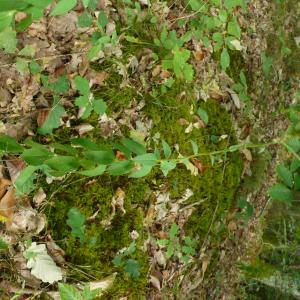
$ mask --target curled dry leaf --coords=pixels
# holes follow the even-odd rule
[[[204,165],[203,164],[199,159],[193,158],[191,159],[193,163],[198,169],[199,170],[201,175],[206,171],[208,167]]]
[[[37,123],[40,128],[44,123],[48,116],[50,112],[50,109],[43,109],[39,110],[37,118]]]
[[[46,195],[43,189],[44,188],[39,188],[37,192],[35,194],[33,198],[34,205],[35,204],[38,208],[46,199]]]
[[[93,130],[95,128],[91,125],[86,123],[85,124],[81,124],[75,127],[75,128],[78,132],[80,136],[84,135],[84,134]]]
[[[193,51],[194,58],[198,61],[202,61],[203,60],[205,56],[203,51]]]
[[[26,260],[22,253],[17,253],[13,258],[14,267],[18,274],[25,280],[26,284],[26,286],[34,288],[36,288],[36,289],[40,287],[41,281],[31,274],[30,270],[28,269],[26,264]]]
[[[14,183],[22,170],[26,167],[26,162],[19,158],[14,156],[9,156],[7,162],[6,160],[6,164],[12,183]]]
[[[46,246],[48,251],[56,263],[60,265],[64,264],[65,262],[64,256],[65,254],[64,250],[62,249],[55,243],[50,234],[48,234],[46,238]]]
[[[159,291],[161,290],[161,285],[160,281],[157,277],[150,275],[150,281],[153,286]]]
[[[38,214],[39,213],[35,210],[31,208],[25,208],[23,207],[18,211],[14,213],[12,221],[13,222],[7,223],[7,230],[10,232],[18,234],[23,233],[28,233],[35,234],[35,235],[41,232],[44,228],[46,224],[46,220],[44,215]]]
[[[112,286],[117,274],[118,273],[113,273],[113,274],[101,280],[97,281],[90,282],[90,289],[93,290],[97,289],[101,289],[101,291],[104,291],[108,289]]]
[[[16,204],[15,192],[13,188],[9,186],[11,182],[5,179],[0,179],[0,193],[1,197],[0,204],[0,216],[4,217],[8,219],[7,224],[6,222],[7,227],[11,224],[13,217]]]
[[[248,149],[243,149],[242,152],[247,160],[250,162],[252,161],[252,155],[250,150]]]

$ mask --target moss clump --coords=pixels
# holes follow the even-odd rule
[[[120,296],[124,295],[128,295],[129,299],[138,299],[144,295],[147,281],[148,261],[147,255],[140,250],[143,239],[143,220],[142,205],[145,195],[148,191],[148,187],[143,181],[137,182],[134,187],[127,186],[128,182],[106,176],[103,176],[98,178],[94,184],[88,184],[88,180],[77,182],[75,177],[69,179],[70,188],[66,188],[61,192],[56,194],[54,206],[49,208],[48,213],[49,226],[53,232],[53,236],[60,244],[66,252],[67,261],[77,265],[85,266],[85,271],[96,276],[98,278],[102,278],[115,272],[119,272],[112,288],[106,296],[106,299],[116,299]],[[114,267],[112,261],[119,250],[128,246],[132,241],[129,233],[136,229],[140,236],[137,242],[137,249],[131,258],[135,259],[139,262],[141,275],[137,280],[132,280],[120,269]],[[80,244],[79,240],[71,237],[71,230],[66,224],[68,210],[72,207],[77,207],[87,218],[91,216],[98,210],[100,211],[92,223],[86,225],[86,243]],[[111,214],[111,201],[117,187],[121,187],[125,190],[126,194],[124,205],[126,212],[124,215],[120,210],[116,209],[116,214],[112,221],[111,228],[106,230],[100,221],[108,218]],[[96,239],[95,245],[90,245],[89,240]],[[79,273],[73,276],[78,279],[83,279]],[[133,204],[139,202],[141,205]]]
[[[149,257],[141,250],[141,246],[146,238],[143,231],[143,218],[147,210],[149,195],[162,184],[168,188],[173,199],[182,196],[187,188],[192,189],[195,195],[188,200],[192,203],[204,199],[206,200],[199,204],[186,225],[186,234],[197,239],[201,243],[209,227],[214,213],[217,221],[230,206],[239,183],[242,164],[239,154],[231,153],[224,157],[218,157],[212,166],[209,157],[204,157],[200,160],[208,169],[200,176],[191,176],[184,166],[179,165],[166,177],[156,168],[147,177],[136,180],[125,177],[110,177],[105,175],[98,178],[92,184],[88,184],[88,178],[78,182],[75,176],[69,179],[65,188],[55,194],[55,200],[52,207],[48,209],[49,226],[52,230],[54,237],[66,251],[67,260],[76,265],[87,266],[87,273],[95,274],[97,278],[101,278],[119,270],[117,278],[112,288],[105,297],[109,299],[117,299],[122,296],[126,296],[130,299],[144,299],[147,285],[147,273],[149,266]],[[189,93],[191,87],[176,85],[163,95],[154,99],[149,94],[142,96],[135,93],[133,89],[106,88],[106,94],[125,95],[120,101],[111,101],[110,111],[114,111],[126,106],[134,98],[143,97],[146,103],[144,110],[145,114],[153,120],[152,135],[159,132],[162,139],[166,140],[171,146],[178,143],[181,155],[192,155],[191,139],[198,144],[200,153],[223,149],[237,142],[232,132],[232,127],[230,115],[218,102],[211,100],[205,103],[197,104]],[[141,277],[137,280],[132,280],[121,270],[114,268],[112,261],[118,251],[131,243],[130,231],[135,230],[141,235],[137,241],[137,250],[132,258],[137,260],[141,266]],[[87,217],[92,216],[99,208],[99,213],[93,222],[87,225],[87,239],[96,238],[96,244],[90,247],[88,243],[82,245],[70,235],[71,229],[66,225],[67,212],[72,207],[77,207]],[[111,228],[107,230],[101,225],[101,221],[108,218],[111,213],[111,200],[118,187],[122,188],[126,194],[124,206],[126,211],[124,215],[118,210],[112,221]],[[209,114],[209,123],[206,128],[194,129],[189,133],[185,133],[186,125],[180,125],[179,119],[184,119],[189,122],[195,122],[195,117],[190,112],[192,105],[196,111],[197,106],[201,106]],[[89,136],[95,141],[103,142],[98,131],[94,136]],[[50,185],[49,194],[58,188],[54,185]],[[185,89],[186,93],[184,97],[178,97]],[[223,135],[228,135],[227,139],[217,139]],[[82,279],[78,273],[72,276],[78,279]]]

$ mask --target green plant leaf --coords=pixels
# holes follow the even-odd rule
[[[127,259],[125,262],[124,270],[131,278],[136,279],[140,276],[140,272],[139,270],[140,266],[138,262],[135,260],[131,259]]]
[[[138,170],[134,170],[134,171],[130,173],[129,177],[132,178],[139,178],[143,177],[147,175],[151,172],[152,168],[152,166],[146,165],[140,165],[140,166]]]
[[[91,177],[98,176],[102,175],[105,171],[106,170],[106,166],[104,165],[100,165],[92,169],[81,171],[77,172],[82,175]]]
[[[223,48],[221,55],[221,61],[220,59],[222,70],[225,71],[229,67],[230,63],[230,57],[228,52],[226,48]]]
[[[93,103],[94,105],[94,110],[97,114],[102,115],[106,112],[107,106],[106,102],[105,102],[101,99],[96,99],[96,101],[95,99]]]
[[[81,243],[84,242],[85,238],[85,222],[86,218],[85,217],[77,208],[73,207],[68,212],[68,214],[67,225],[71,227],[72,231],[71,233],[75,238],[79,238]]]
[[[17,54],[20,56],[30,57],[32,58],[35,54],[35,48],[34,50],[33,46],[29,45],[27,45]]]
[[[89,13],[85,11],[86,12],[84,12],[79,16],[78,21],[78,25],[80,28],[84,28],[89,27],[91,26],[93,22],[93,18],[90,13]]]
[[[162,162],[161,160],[160,168],[164,175],[165,176],[167,176],[169,172],[175,168],[177,164],[176,160],[171,160],[167,161],[163,160]]]
[[[300,139],[296,138],[289,138],[286,143],[287,147],[290,152],[295,152],[297,153],[300,149]]]
[[[125,138],[121,140],[122,144],[132,152],[138,155],[141,155],[146,153],[146,148],[141,144],[131,139]]]
[[[153,153],[146,153],[137,156],[133,158],[133,161],[137,162],[144,165],[151,166],[151,167],[155,166],[157,162],[157,158],[155,154]]]
[[[100,145],[98,145],[90,140],[91,139],[83,138],[73,138],[75,139],[71,139],[71,144],[73,145],[82,147],[88,150],[97,151],[101,150],[101,149]]]
[[[13,19],[14,13],[13,11],[10,11],[6,12],[0,12],[0,32],[6,28],[10,26]],[[1,6],[0,9],[1,11]]]
[[[0,136],[0,150],[6,152],[21,152],[24,150],[23,146],[22,146],[12,137],[7,135],[4,135]]]
[[[86,158],[98,164],[105,165],[111,164],[115,159],[115,155],[113,151],[111,150],[100,150],[98,151],[87,151],[83,153]]]
[[[90,0],[82,0],[84,6],[86,9],[89,5],[90,4]]]
[[[300,175],[297,173],[295,173],[294,176],[294,185],[296,190],[300,190]]]
[[[42,71],[42,67],[35,61],[34,60],[30,62],[29,65],[29,69],[32,74],[35,75],[41,72]]]
[[[38,171],[38,167],[34,166],[27,166],[26,168],[22,170],[20,174],[17,178],[14,184],[15,187],[18,195],[19,193],[20,195],[24,194],[27,194],[33,190],[34,186],[33,181],[34,181],[36,177],[34,174],[37,169]]]
[[[199,150],[199,148],[197,144],[192,140],[190,140],[192,146],[193,152],[195,155],[198,154]]]
[[[293,172],[297,171],[300,167],[300,160],[296,158],[294,158],[291,163],[290,165],[290,169],[292,173]]]
[[[3,250],[9,249],[8,248],[9,245],[1,238],[0,239],[0,251]]]
[[[44,164],[57,171],[60,171],[66,173],[71,172],[77,170],[80,165],[79,159],[73,156],[67,156],[57,155],[45,161]]]
[[[239,39],[240,39],[241,35],[241,29],[239,25],[236,17],[234,17],[233,20],[228,23],[228,25],[227,29],[228,33]]]
[[[21,74],[25,74],[23,73],[29,72],[28,64],[27,60],[26,60],[22,58],[18,57],[16,60],[15,64],[17,71]]]
[[[172,151],[168,143],[164,140],[162,140],[162,144],[165,158],[168,158],[166,159],[170,158],[170,157],[172,153]]]
[[[278,165],[276,169],[277,173],[279,177],[288,187],[292,188],[293,186],[293,177],[292,172],[283,165]]]
[[[262,64],[262,68],[265,76],[268,76],[270,72],[273,65],[273,60],[270,56],[269,58],[265,53],[262,53],[261,56]]]
[[[28,4],[23,1],[19,0],[18,1],[6,0],[1,0],[0,3],[0,12],[12,11],[15,10],[20,11],[28,7]]]
[[[173,223],[170,229],[169,236],[169,237],[172,242],[175,238],[178,232],[178,225],[175,223]]]
[[[97,23],[98,25],[101,29],[105,29],[104,28],[108,23],[108,19],[104,11],[100,11],[99,15],[98,16]]]
[[[10,27],[6,27],[5,29],[0,32],[0,48],[3,48],[5,52],[10,53],[15,53],[16,49],[17,42],[16,35],[16,31],[15,31]],[[1,11],[1,7],[0,9]]]
[[[287,202],[292,202],[293,200],[293,194],[290,189],[288,189],[285,185],[278,183],[280,184],[276,184],[269,188],[269,191],[268,191],[271,198],[275,200]]]
[[[38,133],[42,135],[51,134],[52,134],[53,129],[60,127],[60,119],[65,115],[65,111],[64,107],[57,102],[55,100],[55,102],[48,115],[42,126],[38,129]]]
[[[74,286],[66,284],[60,283],[58,285],[59,289],[59,293],[61,298],[61,300],[83,300],[83,299],[79,290],[77,290]]]
[[[80,76],[76,76],[74,80],[76,87],[82,95],[87,96],[90,94],[90,89],[88,80],[85,78]]]
[[[198,108],[197,113],[202,120],[205,124],[206,125],[208,124],[209,118],[208,114],[207,114],[206,110],[202,109],[203,108]]]
[[[53,153],[41,145],[42,146],[36,146],[36,145],[32,147],[32,148],[24,150],[22,154],[21,153],[21,158],[25,161],[26,161],[28,165],[37,166],[43,165],[45,161],[53,157],[54,155],[54,153]]]
[[[118,161],[111,164],[108,169],[108,173],[111,175],[123,175],[129,173],[133,170],[134,165],[133,161],[127,161],[123,160],[125,161]]]
[[[174,245],[171,243],[169,243],[167,247],[166,256],[167,258],[171,258],[174,254]]]
[[[77,0],[60,0],[58,3],[51,12],[50,15],[51,16],[56,16],[63,15],[67,13],[75,7],[77,3]]]

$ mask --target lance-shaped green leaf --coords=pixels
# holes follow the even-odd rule
[[[132,161],[118,161],[111,164],[108,169],[108,173],[111,175],[123,175],[128,173],[132,170],[134,166],[134,162]]]
[[[131,139],[125,138],[121,141],[124,146],[132,152],[138,155],[141,155],[146,153],[146,148],[141,144]]]
[[[86,158],[98,164],[101,164],[106,165],[110,164],[115,160],[115,156],[113,151],[111,150],[102,150],[98,151],[87,151],[83,153]]]
[[[54,155],[54,153],[53,153],[41,145],[42,146],[36,145],[35,144],[32,148],[24,150],[25,151],[21,154],[21,158],[26,161],[29,165],[35,166],[39,166],[43,164],[44,164],[45,161],[53,157]]]
[[[24,148],[12,137],[5,135],[1,136],[0,137],[0,150],[6,152],[22,152]]]
[[[54,8],[50,14],[50,16],[56,16],[63,15],[67,13],[75,7],[77,3],[77,0],[60,0],[56,6]]]
[[[98,176],[102,175],[105,171],[106,169],[106,165],[100,165],[96,167],[95,168],[82,171],[79,171],[78,173],[85,176],[91,177]]]
[[[57,155],[45,161],[44,164],[57,171],[64,172],[64,173],[71,172],[77,170],[80,165],[80,163],[79,161],[76,157],[72,156],[67,156]]]

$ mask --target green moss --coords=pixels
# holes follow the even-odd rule
[[[188,187],[195,193],[189,200],[191,204],[204,198],[205,201],[197,205],[185,228],[186,234],[197,239],[199,243],[203,242],[213,217],[217,220],[229,209],[238,186],[242,165],[240,155],[236,153],[231,153],[224,157],[219,157],[212,166],[209,157],[202,157],[201,162],[208,167],[204,174],[197,176],[193,176],[181,164],[166,177],[156,168],[146,177],[138,180],[130,179],[124,176],[118,177],[100,176],[93,184],[87,184],[89,180],[71,177],[55,195],[53,205],[48,208],[47,215],[54,239],[66,250],[67,260],[75,265],[85,266],[86,273],[94,274],[97,278],[102,278],[116,271],[119,272],[113,287],[106,296],[107,299],[117,299],[124,295],[131,299],[144,299],[147,285],[147,274],[149,267],[149,257],[140,248],[146,238],[143,226],[143,218],[146,214],[149,197],[153,190],[164,184],[170,192],[173,199],[180,198]],[[231,117],[218,102],[211,100],[198,104],[190,94],[191,86],[185,86],[181,84],[175,84],[173,88],[163,95],[154,98],[148,94],[140,96],[131,88],[120,89],[113,85],[99,92],[101,96],[110,100],[110,111],[117,111],[125,106],[134,98],[144,99],[146,103],[144,111],[153,121],[152,136],[157,132],[172,146],[178,143],[181,155],[192,155],[191,138],[198,144],[200,152],[205,152],[223,149],[237,142],[232,129]],[[138,249],[132,258],[137,260],[141,266],[141,277],[136,281],[128,278],[122,270],[114,268],[112,261],[119,250],[130,245],[131,239],[130,234],[132,230],[137,230],[140,236],[137,241]],[[82,245],[70,235],[71,230],[66,224],[67,212],[72,207],[78,207],[86,217],[92,216],[99,208],[99,213],[93,222],[87,225],[87,240],[95,237],[97,241],[95,246],[89,247],[88,243]],[[105,229],[101,224],[101,220],[108,218],[111,212],[111,200],[118,187],[122,188],[126,194],[124,206],[126,211],[124,215],[118,210],[114,218],[110,229]],[[195,129],[190,133],[185,133],[186,125],[180,125],[179,119],[183,118],[190,122],[195,122],[195,117],[190,112],[192,105],[195,112],[198,105],[206,110],[209,116],[209,123],[206,128]],[[101,133],[97,129],[89,137],[102,143]],[[211,136],[218,137],[228,135],[228,139],[212,142]],[[48,191],[49,195],[57,189],[56,185],[50,185]],[[82,279],[82,275],[76,273],[69,275],[75,279]],[[184,97],[178,97],[184,91],[186,92]],[[116,96],[111,99],[110,95]]]
[[[145,286],[147,282],[148,258],[146,254],[141,251],[143,236],[143,218],[142,205],[145,194],[148,190],[148,186],[141,181],[136,183],[134,188],[125,186],[129,183],[118,178],[110,178],[107,176],[102,176],[93,184],[87,184],[88,180],[75,183],[61,192],[56,194],[54,206],[48,209],[48,214],[49,226],[52,230],[54,239],[60,241],[59,243],[66,252],[67,261],[76,265],[85,266],[85,270],[91,274],[95,274],[97,278],[102,278],[114,272],[119,272],[114,284],[105,298],[108,299],[116,299],[120,296],[127,294],[130,299],[137,299],[145,294]],[[127,277],[121,269],[113,267],[112,260],[120,249],[128,247],[132,240],[129,233],[135,229],[141,237],[137,240],[137,250],[131,258],[136,259],[139,263],[141,267],[141,277],[135,281]],[[80,244],[78,240],[70,236],[70,229],[66,224],[68,210],[72,207],[77,207],[86,217],[90,217],[99,209],[98,215],[92,223],[86,225],[86,243]],[[110,215],[112,210],[111,205],[111,200],[117,187],[121,187],[125,190],[126,194],[124,206],[126,214],[117,209],[116,214],[112,221],[111,228],[105,229],[101,224],[101,220],[107,219]],[[96,238],[97,241],[95,246],[90,246],[88,241],[92,238]],[[79,279],[83,279],[81,273],[77,273],[70,277]],[[69,180],[68,184],[77,179],[73,177]],[[139,205],[133,203],[139,201]]]

